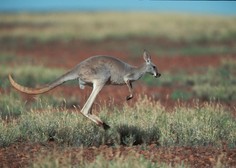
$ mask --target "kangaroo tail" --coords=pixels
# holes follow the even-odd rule
[[[72,72],[69,72],[64,75],[63,75],[57,79],[53,82],[44,86],[45,87],[35,88],[31,88],[23,86],[15,82],[10,74],[9,75],[9,80],[12,86],[17,90],[21,92],[34,95],[39,94],[41,94],[49,91],[65,82],[69,80],[71,80],[75,79],[74,75],[70,74]]]

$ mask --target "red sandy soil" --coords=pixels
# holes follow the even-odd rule
[[[141,154],[153,161],[160,161],[174,164],[183,161],[192,166],[190,167],[211,167],[217,163],[217,159],[226,165],[232,166],[232,167],[236,165],[236,151],[235,149],[204,147],[176,147],[170,148],[158,147],[154,145],[147,146],[148,150],[144,150],[140,146],[128,147],[123,146],[116,148],[106,146],[83,148],[67,148],[63,150],[51,141],[45,144],[35,144],[24,142],[19,142],[4,148],[0,148],[0,167],[22,167],[26,166],[31,162],[35,160],[37,155],[41,152],[49,153],[52,151],[59,151],[65,154],[65,157],[70,155],[74,156],[82,151],[83,158],[88,161],[93,161],[97,155],[102,154],[109,160],[118,155],[125,156],[132,151],[136,153],[135,157],[140,157]],[[34,43],[30,48],[20,44],[13,49],[6,47],[5,50],[13,51],[22,57],[28,56],[32,57],[35,62],[43,63],[45,66],[66,68],[68,70],[81,61],[91,56],[101,54],[112,55],[126,61],[131,64],[138,65],[143,62],[142,53],[140,53],[140,58],[136,57],[130,57],[127,51],[121,49],[119,50],[107,49],[106,47],[109,42],[93,43],[77,41],[74,41],[69,43],[55,42],[44,44]],[[218,66],[221,62],[222,56],[217,55],[211,56],[197,56],[193,57],[181,56],[170,57],[166,56],[159,56],[151,52],[153,62],[157,64],[161,72],[168,71],[174,71],[183,68],[189,72],[193,72],[192,68],[195,67]],[[167,98],[175,88],[161,87],[148,87],[138,82],[134,87],[136,93],[135,98],[129,101],[128,104],[133,104],[137,99],[137,94],[145,95],[145,94],[151,97],[156,101],[160,101],[166,108],[174,106],[176,102]],[[105,104],[109,106],[116,105],[122,106],[125,101],[128,91],[127,86],[107,86],[100,93],[96,101],[99,104]],[[55,95],[68,96],[77,96],[79,105],[82,105],[91,92],[91,89],[80,90],[78,86],[74,87],[63,86],[50,92]],[[72,163],[78,163],[75,156]],[[236,59],[233,55],[228,57]],[[155,80],[162,80],[161,79],[153,79]],[[33,97],[26,97],[29,99]],[[232,104],[227,105],[231,106]]]

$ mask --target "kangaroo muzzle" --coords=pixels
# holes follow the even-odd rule
[[[156,73],[155,75],[154,73],[154,77],[158,78],[159,77],[162,75],[160,73]]]

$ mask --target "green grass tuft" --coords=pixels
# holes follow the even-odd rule
[[[21,132],[18,125],[17,126],[17,122],[14,120],[10,123],[5,122],[4,120],[0,119],[0,147],[4,147],[9,146],[9,145],[14,143],[18,140],[20,139],[21,133]]]
[[[12,93],[8,94],[10,95],[6,95],[0,94],[0,115],[2,119],[7,119],[16,118],[20,116],[25,109],[25,104],[21,99],[20,97],[15,95]]]

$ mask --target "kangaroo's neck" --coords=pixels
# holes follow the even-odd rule
[[[134,81],[140,79],[146,72],[146,64],[144,64],[138,67],[132,67],[132,76]]]

